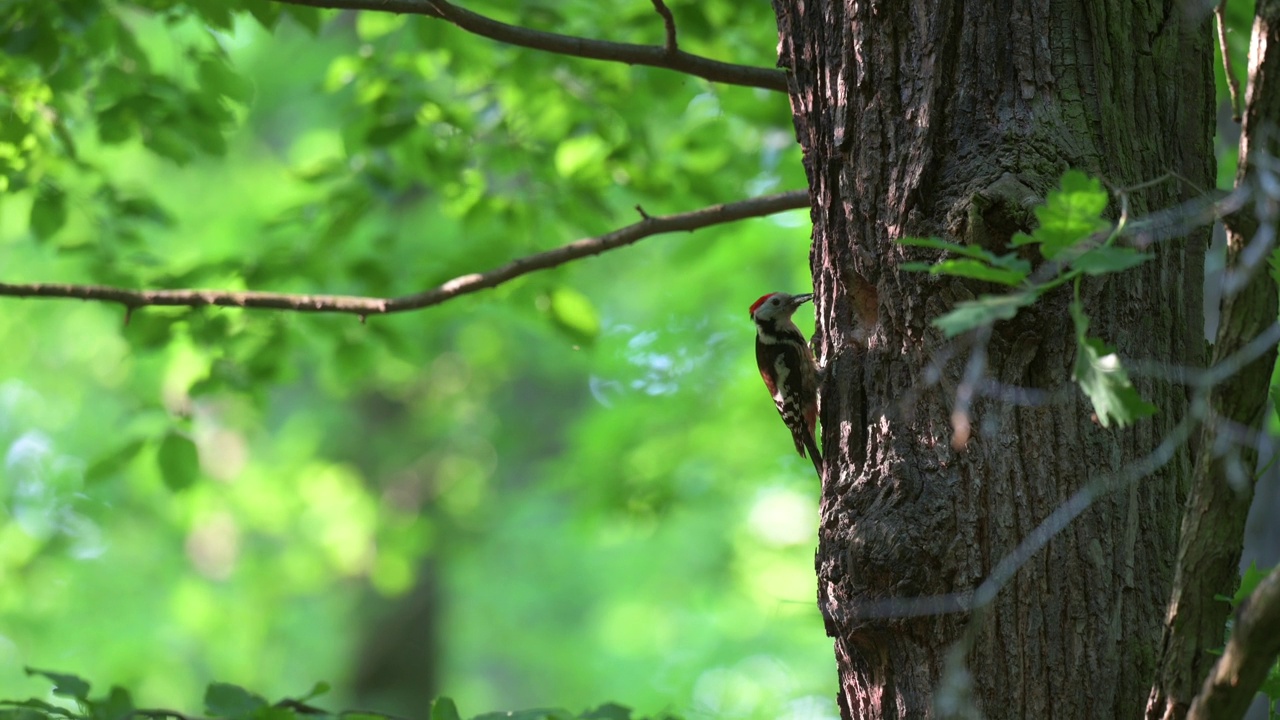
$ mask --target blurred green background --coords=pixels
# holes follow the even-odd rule
[[[126,321],[121,307],[75,301],[0,300],[0,697],[47,697],[49,683],[23,675],[25,664],[133,688],[139,706],[195,710],[209,680],[239,683],[274,699],[328,680],[335,690],[319,704],[421,716],[432,695],[455,697],[464,714],[547,705],[578,711],[607,701],[695,718],[835,718],[833,656],[813,599],[818,486],[808,462],[796,456],[755,371],[747,306],[764,291],[808,289],[808,216],[800,211],[646,241],[422,311],[374,319],[223,309],[142,309]],[[0,19],[0,280],[397,296],[638,220],[635,205],[654,215],[805,186],[785,94],[709,83],[671,71],[581,60],[500,45],[429,18],[299,9],[260,1],[7,1]],[[468,2],[465,7],[514,24],[615,41],[661,44],[664,29],[650,2]],[[683,50],[749,65],[772,67],[777,30],[768,4],[709,0],[673,4]]]

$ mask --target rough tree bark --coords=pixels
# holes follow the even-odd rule
[[[1144,377],[1134,382],[1160,413],[1126,430],[1100,428],[1087,401],[1070,383],[1074,347],[1065,291],[1000,324],[981,345],[959,343],[932,385],[927,368],[947,342],[927,322],[957,302],[993,288],[899,271],[902,261],[937,257],[893,242],[905,236],[939,236],[998,249],[1035,222],[1028,211],[1070,166],[1100,175],[1115,187],[1132,186],[1173,171],[1204,189],[1212,187],[1212,44],[1208,16],[1186,16],[1180,3],[1136,3],[1107,0],[1003,0],[999,2],[774,0],[780,30],[780,65],[790,70],[791,101],[811,190],[819,348],[831,369],[823,390],[822,425],[827,458],[817,561],[820,605],[835,643],[842,717],[922,717],[930,715],[949,650],[973,618],[962,612],[879,618],[862,611],[874,602],[971,590],[1037,525],[1080,487],[1149,454],[1187,412],[1184,387]],[[1153,476],[1098,501],[1019,571],[976,625],[968,660],[970,680],[955,687],[989,718],[1115,718],[1140,716],[1153,677],[1192,457],[1184,445]],[[1091,332],[1116,346],[1123,357],[1199,367],[1205,361],[1200,289],[1206,230],[1178,239],[1152,238],[1156,260],[1117,279],[1085,285]],[[1045,403],[1017,406],[1006,397],[975,396],[967,445],[951,419],[964,368],[975,348],[985,348],[988,379],[1049,393]],[[1131,214],[1166,208],[1200,194],[1185,182],[1165,182],[1130,195]]]
[[[1248,508],[1252,498],[1257,452],[1253,443],[1232,443],[1227,439],[1240,428],[1256,428],[1266,405],[1265,393],[1276,359],[1274,343],[1271,349],[1211,390],[1207,404],[1215,419],[1202,428],[1199,447],[1209,449],[1198,457],[1183,518],[1172,592],[1165,621],[1158,672],[1147,708],[1149,720],[1182,720],[1195,705],[1193,716],[1219,719],[1239,717],[1257,686],[1231,693],[1240,680],[1231,672],[1206,680],[1207,671],[1217,658],[1204,649],[1218,647],[1229,607],[1214,597],[1234,584]],[[1277,153],[1276,124],[1280,114],[1280,0],[1258,0],[1252,33],[1251,58],[1235,185],[1239,189],[1252,189],[1252,195],[1240,210],[1224,217],[1229,271],[1211,363],[1216,366],[1271,329],[1277,318],[1277,294],[1264,260],[1266,247],[1258,243],[1260,221],[1273,226],[1278,212],[1274,189],[1259,181],[1261,172],[1274,177],[1274,168],[1259,169]],[[1257,648],[1237,648],[1242,656]]]

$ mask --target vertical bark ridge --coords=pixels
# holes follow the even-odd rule
[[[1166,3],[1048,0],[998,0],[988,3],[935,0],[774,0],[780,31],[780,64],[790,69],[792,107],[813,199],[815,289],[821,347],[831,369],[823,394],[824,446],[833,465],[824,488],[818,553],[819,603],[835,642],[841,677],[839,701],[844,717],[920,717],[928,715],[949,647],[967,627],[963,613],[892,618],[859,616],[869,603],[970,590],[1079,487],[1148,453],[1186,411],[1184,389],[1141,377],[1135,384],[1162,413],[1132,430],[1103,429],[1091,419],[1091,405],[1069,384],[1075,351],[1063,292],[995,328],[987,347],[989,377],[1050,394],[1046,404],[1014,407],[998,398],[977,397],[972,405],[973,433],[965,452],[952,450],[951,410],[969,352],[962,344],[933,387],[922,381],[934,355],[947,344],[928,322],[954,303],[994,288],[898,271],[901,260],[937,257],[893,242],[911,234],[1003,245],[1013,231],[1031,229],[1026,197],[1043,196],[1068,166],[1098,173],[1122,188],[1174,169],[1206,187],[1212,183],[1210,156],[1212,79],[1208,24],[1182,16]],[[1119,717],[1140,706],[1152,671],[1181,498],[1174,478],[1190,466],[1185,450],[1156,477],[1095,503],[1019,572],[987,613],[969,655],[974,700],[988,717]],[[1116,281],[1090,284],[1085,294],[1094,334],[1117,346],[1122,356],[1196,365],[1202,343],[1198,287],[1205,236],[1157,246],[1156,260]],[[1171,205],[1196,191],[1170,182],[1131,197],[1134,214]]]

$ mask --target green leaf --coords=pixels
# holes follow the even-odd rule
[[[85,475],[85,482],[90,483],[109,478],[116,475],[132,462],[146,443],[144,440],[135,440],[100,458],[87,468]]]
[[[948,337],[953,337],[976,327],[1013,318],[1021,308],[1029,305],[1034,302],[1037,296],[1032,291],[1005,295],[985,295],[975,300],[958,303],[955,308],[932,321],[933,325],[941,330]]]
[[[1019,247],[1034,244],[1040,242],[1037,238],[1020,231],[1015,233],[1010,240],[1010,245],[1013,247]]]
[[[1075,328],[1078,348],[1073,377],[1091,401],[1102,427],[1108,427],[1114,418],[1121,427],[1156,413],[1156,407],[1142,399],[1130,382],[1114,350],[1098,339],[1087,336],[1090,321],[1078,299],[1069,304],[1069,309]]]
[[[1027,273],[992,266],[977,260],[965,258],[942,260],[931,268],[931,273],[937,275],[946,275],[969,278],[1013,286],[1020,284],[1026,278]]]
[[[372,147],[384,147],[392,144],[396,141],[418,128],[417,122],[412,118],[398,120],[387,118],[372,126],[365,136],[365,142]]]
[[[1272,435],[1275,435],[1277,426],[1280,426],[1280,386],[1276,385],[1273,378],[1273,383],[1270,388],[1269,394],[1274,417],[1269,425],[1269,429]]]
[[[1277,661],[1271,668],[1266,678],[1260,686],[1259,691],[1266,695],[1273,703],[1280,702],[1280,661]],[[1280,714],[1280,707],[1277,707],[1275,712]]]
[[[1155,413],[1157,408],[1143,399],[1132,385],[1115,351],[1097,338],[1085,337],[1079,343],[1073,378],[1091,400],[1101,425],[1108,428],[1113,420],[1122,427]]]
[[[549,299],[549,312],[554,323],[577,341],[587,343],[594,341],[600,332],[601,326],[600,320],[594,305],[589,298],[577,291],[569,288],[561,287],[551,292]]]
[[[1155,256],[1126,247],[1101,246],[1087,251],[1072,261],[1071,265],[1075,268],[1091,275],[1120,272],[1137,266]]]
[[[579,716],[580,720],[631,720],[631,708],[614,703],[607,703],[587,712]]]
[[[561,142],[557,148],[554,161],[556,170],[562,177],[572,177],[589,168],[595,168],[599,166],[609,151],[603,139],[595,135],[581,135],[581,136],[569,138]]]
[[[447,697],[440,697],[433,701],[430,714],[430,720],[460,720],[460,716],[458,710],[454,701]]]
[[[280,7],[267,0],[246,0],[243,7],[255,18],[264,29],[269,31],[273,30],[278,22],[281,11]]]
[[[249,717],[259,710],[266,707],[267,703],[263,698],[240,687],[232,684],[215,682],[208,685],[204,699],[205,713],[215,717],[240,718]]]
[[[898,239],[902,245],[943,250],[967,259],[950,258],[934,263],[908,262],[898,266],[905,271],[926,271],[936,275],[945,275],[970,278],[1012,286],[1018,285],[1030,272],[1030,265],[1015,254],[997,256],[981,247],[962,245],[937,238],[913,238]]]
[[[382,12],[366,12],[358,12],[356,19],[356,33],[360,40],[368,42],[388,34],[400,28],[406,23],[408,16]]]
[[[135,708],[130,694],[126,689],[113,685],[107,697],[93,702],[91,709],[91,717],[95,720],[124,720],[133,714]]]
[[[1031,266],[1029,262],[1023,259],[1014,253],[1010,253],[997,257],[991,261],[993,266],[1002,268],[1022,274],[1024,277],[1030,274]]]
[[[948,241],[935,237],[907,237],[896,240],[899,244],[912,247],[919,247],[943,250],[954,254],[994,263],[997,256],[981,247],[970,245],[964,245]]]
[[[306,702],[330,692],[331,686],[328,682],[322,681],[318,681],[313,686],[311,690],[298,699],[298,702]]]
[[[1237,606],[1252,594],[1256,589],[1259,583],[1269,574],[1270,570],[1260,570],[1254,560],[1242,575],[1240,585],[1232,599],[1233,606]]]
[[[201,58],[197,70],[198,85],[204,90],[213,92],[236,102],[245,103],[252,99],[253,93],[253,86],[246,78],[236,73],[227,63],[224,59],[212,54],[207,54]]]
[[[65,193],[60,189],[43,183],[38,190],[30,212],[30,226],[33,233],[40,240],[48,239],[60,230],[65,224],[67,217]]]
[[[157,455],[157,460],[162,477],[166,485],[171,491],[178,492],[193,485],[198,475],[198,453],[194,443],[189,437],[170,431],[161,442]]]
[[[117,209],[121,216],[139,220],[149,221],[163,227],[170,227],[174,224],[173,217],[156,201],[149,197],[139,196],[135,197],[123,198],[117,201]]]
[[[41,676],[53,682],[54,686],[52,691],[55,695],[72,698],[82,701],[87,701],[90,690],[90,684],[79,676],[37,669],[30,667],[25,667],[27,676]]]
[[[1,702],[13,708],[20,708],[16,711],[0,711],[0,718],[7,720],[46,720],[47,717],[52,716],[71,718],[79,718],[80,716],[65,708],[37,699],[32,698],[20,701],[7,700]]]
[[[1074,245],[1111,225],[1101,217],[1108,203],[1108,196],[1097,179],[1091,178],[1077,170],[1069,170],[1062,176],[1059,189],[1049,193],[1045,204],[1034,209],[1040,225],[1032,234],[1033,241],[1040,243],[1042,255],[1052,260],[1065,249]],[[1025,244],[1025,240],[1015,235],[1014,244]]]
[[[322,22],[322,18],[319,9],[310,7],[304,7],[292,5],[286,5],[282,7],[283,13],[291,17],[294,21],[314,35],[318,33]]]

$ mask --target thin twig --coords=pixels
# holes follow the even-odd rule
[[[674,18],[670,10],[663,0],[651,0],[656,11],[662,18],[664,23],[666,35],[665,48],[666,53],[670,55],[678,51],[676,27]]]
[[[714,225],[806,207],[810,201],[806,190],[798,190],[713,206],[690,212],[664,216],[652,216],[604,235],[581,239],[554,249],[520,258],[486,272],[460,276],[422,292],[394,298],[382,298],[329,295],[300,295],[265,292],[237,292],[206,289],[138,290],[104,286],[63,284],[0,284],[0,296],[79,299],[119,303],[128,311],[147,306],[179,306],[194,307],[213,306],[356,314],[361,317],[414,310],[436,305],[460,296],[491,288],[523,275],[632,244],[648,236],[679,231],[692,231]]]
[[[972,611],[989,606],[1001,590],[1012,580],[1019,570],[1098,499],[1127,488],[1149,476],[1169,462],[1176,451],[1204,421],[1211,411],[1206,396],[1208,390],[1236,374],[1280,342],[1280,322],[1275,322],[1233,354],[1206,371],[1208,385],[1194,395],[1188,412],[1152,452],[1117,471],[1094,479],[1082,487],[1069,499],[1060,505],[1025,537],[1014,549],[1003,556],[983,581],[974,589],[937,595],[885,598],[859,604],[846,614],[832,619],[842,622],[860,621],[879,618],[902,618]]]
[[[1214,11],[1216,22],[1218,38],[1222,59],[1224,72],[1229,90],[1233,122],[1240,123],[1242,119],[1241,108],[1239,100],[1239,83],[1234,73],[1227,35],[1227,27],[1225,15],[1225,8],[1227,0],[1220,0]]]
[[[671,52],[661,46],[609,42],[529,29],[500,22],[453,5],[445,0],[274,0],[279,3],[321,8],[378,11],[421,15],[445,20],[468,32],[509,44],[572,56],[670,69],[716,82],[787,92],[787,82],[784,71],[767,68],[726,63],[678,50]]]

